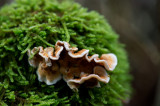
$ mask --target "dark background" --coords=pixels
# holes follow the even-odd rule
[[[85,7],[89,8],[89,10],[95,10],[104,15],[110,24],[113,28],[120,36],[120,41],[126,45],[126,49],[128,53],[129,57],[131,74],[133,75],[134,79],[132,82],[132,85],[135,91],[134,92],[130,101],[126,106],[160,106],[160,72],[159,74],[160,68],[160,14],[160,0],[106,0],[74,0],[80,3]],[[4,5],[5,3],[9,3],[13,0],[0,0],[0,6]]]

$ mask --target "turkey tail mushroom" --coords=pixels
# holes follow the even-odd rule
[[[78,91],[78,87],[83,84],[88,87],[100,87],[99,81],[104,83],[108,83],[110,78],[106,71],[106,70],[110,71],[114,70],[117,64],[117,56],[111,53],[107,54],[102,54],[102,55],[99,59],[99,55],[97,54],[91,55],[93,56],[88,56],[89,54],[89,50],[85,49],[78,51],[77,52],[78,48],[74,47],[70,47],[69,43],[68,43],[64,41],[57,41],[55,47],[55,51],[53,47],[48,47],[44,49],[40,45],[39,47],[35,47],[31,50],[28,50],[28,54],[29,58],[28,60],[30,65],[34,67],[38,67],[38,68],[37,72],[39,81],[44,82],[48,85],[50,85],[54,84],[59,81],[62,77],[63,75],[63,78],[67,83],[70,88],[75,91]],[[32,58],[30,57],[33,56]]]

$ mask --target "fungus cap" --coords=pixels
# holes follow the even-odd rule
[[[64,41],[57,41],[55,47],[55,51],[53,47],[48,47],[44,49],[40,45],[39,47],[35,47],[31,50],[28,51],[28,55],[30,58],[31,54],[35,54],[34,53],[36,54],[30,59],[29,60],[30,65],[38,68],[37,72],[39,81],[43,82],[44,81],[47,85],[51,85],[54,84],[59,81],[62,77],[63,76],[64,81],[66,81],[69,87],[75,91],[78,91],[78,87],[82,84],[85,83],[86,86],[91,87],[99,87],[99,81],[101,82],[108,83],[110,78],[106,71],[106,70],[111,71],[113,71],[117,64],[117,56],[111,53],[107,54],[102,54],[102,55],[99,59],[99,55],[97,54],[91,55],[93,56],[88,56],[89,54],[89,50],[85,49],[78,51],[77,52],[78,48],[74,47],[70,47],[69,43],[68,43]],[[39,52],[35,53],[37,49],[38,51]]]

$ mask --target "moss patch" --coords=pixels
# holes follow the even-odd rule
[[[87,9],[82,7],[78,4],[70,0],[62,0],[58,2],[57,0],[17,0],[17,1],[8,6],[4,6],[0,11],[0,105],[29,105],[36,105],[40,106],[53,105],[75,105],[73,106],[82,105],[110,105],[117,106],[122,105],[122,101],[127,99],[131,93],[130,80],[131,78],[128,72],[129,67],[126,53],[123,48],[125,47],[118,42],[118,37],[116,33],[112,30],[110,26],[106,21],[103,16],[94,11],[88,12]],[[26,53],[28,49],[37,46],[41,46],[46,47],[50,46],[54,47],[54,45],[57,40],[68,41],[72,46],[76,46],[80,49],[90,49],[90,56],[96,53],[100,55],[103,53],[113,53],[117,55],[118,61],[118,65],[113,72],[108,72],[111,77],[111,81],[107,84],[100,84],[103,86],[100,88],[88,89],[81,87],[78,93],[72,92],[64,81],[60,81],[55,85],[48,86],[44,83],[38,81],[36,73],[36,69],[32,68],[28,63],[28,57]]]

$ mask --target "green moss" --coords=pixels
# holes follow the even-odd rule
[[[106,21],[103,16],[94,11],[89,12],[86,8],[81,7],[80,5],[69,0],[61,0],[61,2],[54,0],[17,0],[17,1],[5,7],[1,8],[0,13],[0,105],[28,105],[26,106],[33,105],[43,106],[52,105],[75,105],[73,106],[82,105],[110,105],[114,106],[118,105],[122,105],[122,100],[126,100],[129,96],[131,92],[130,83],[131,78],[128,73],[129,67],[126,53],[123,48],[125,47],[118,42],[118,37],[116,33],[112,30],[110,26]],[[76,46],[80,49],[84,48],[90,50],[90,55],[97,53],[97,54],[108,53],[113,53],[117,55],[118,59],[118,65],[113,72],[108,72],[111,77],[110,83],[106,84],[100,84],[103,86],[101,88],[97,88],[89,89],[81,87],[78,93],[72,92],[69,88],[64,81],[59,81],[57,84],[49,86],[44,83],[41,83],[37,80],[36,69],[32,68],[28,63],[28,57],[26,53],[28,49],[32,48],[36,46],[41,46],[45,47],[50,46],[54,47],[54,45],[57,40],[68,41],[72,46]]]

